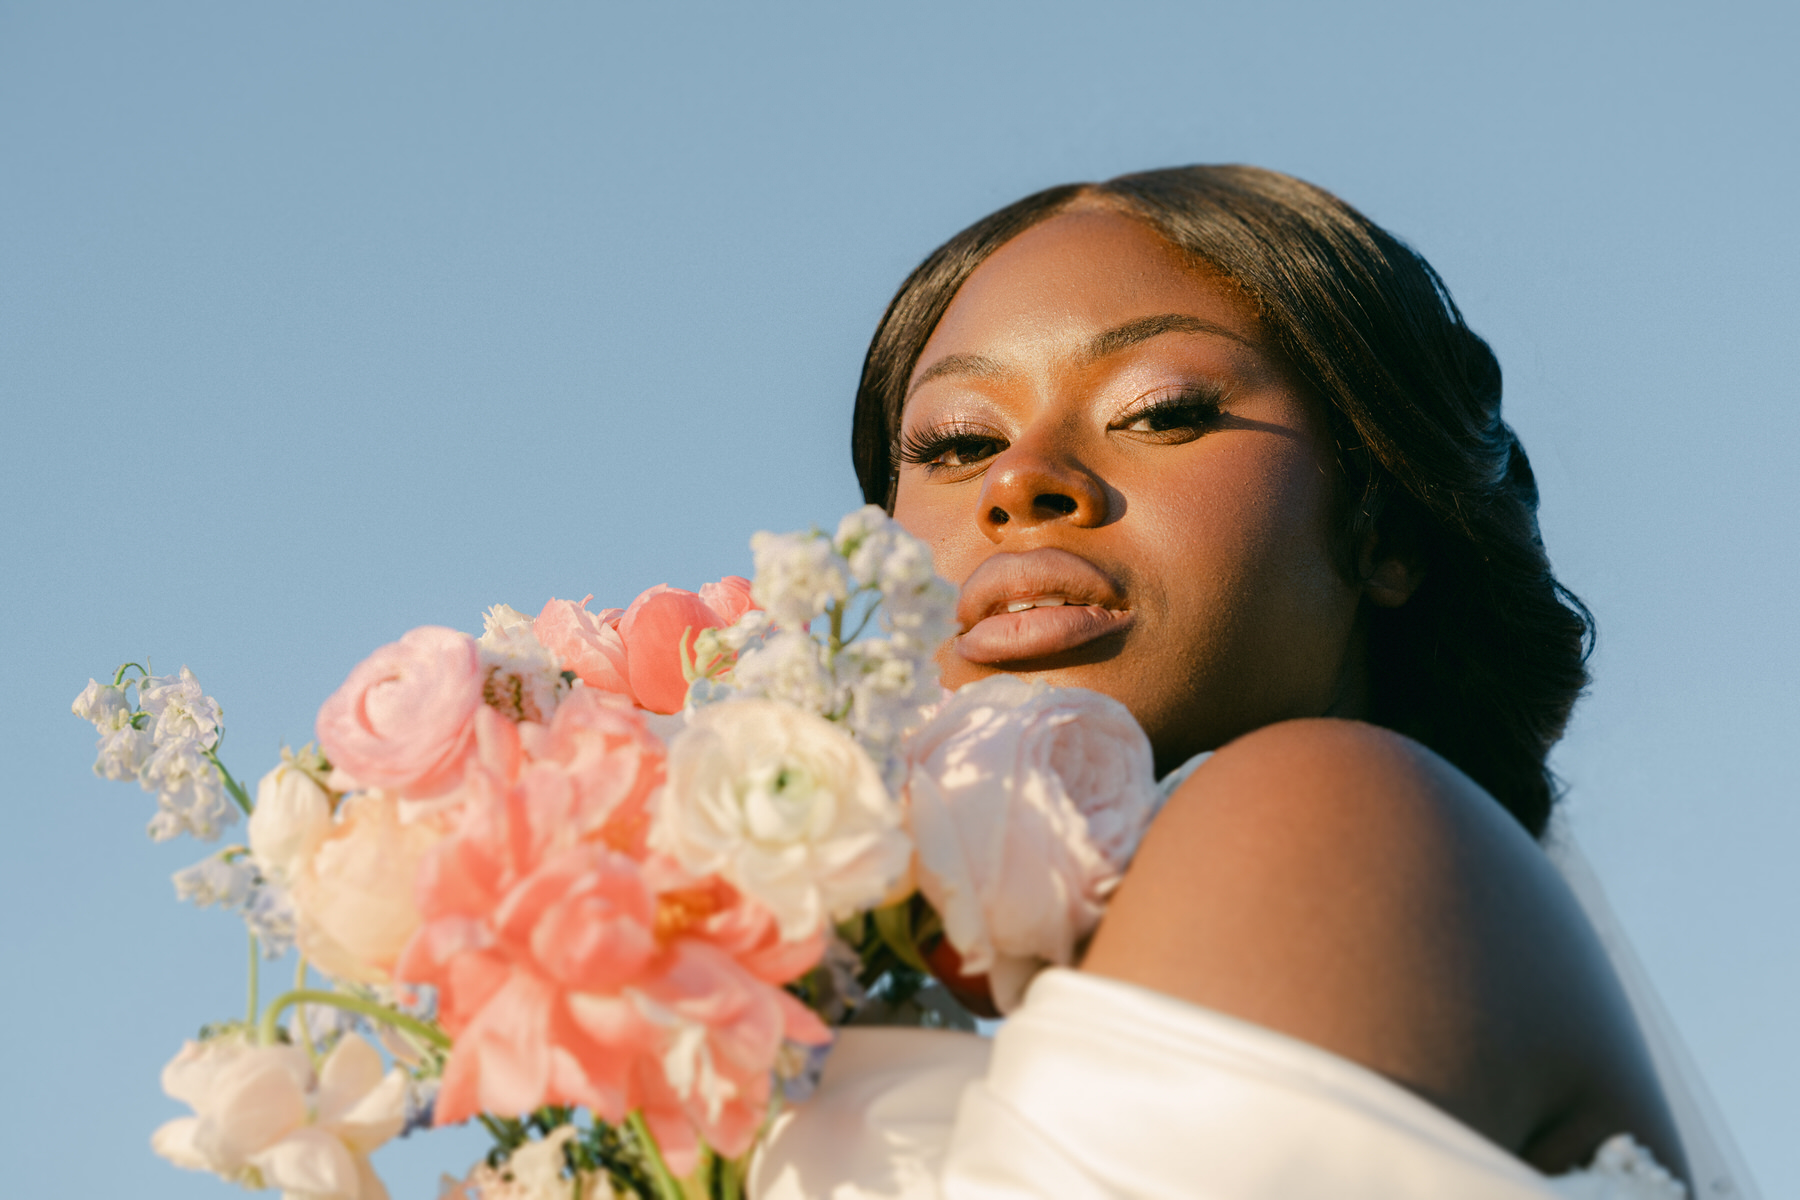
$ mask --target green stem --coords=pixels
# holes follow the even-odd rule
[[[431,1024],[395,1011],[375,1001],[342,993],[308,989],[296,989],[276,999],[263,1014],[258,1033],[259,1042],[269,1044],[274,1042],[280,1013],[287,1008],[299,1004],[319,1004],[351,1011],[395,1027],[413,1035],[438,1049],[449,1050],[453,1039]]]
[[[650,1171],[651,1179],[659,1200],[687,1200],[682,1187],[668,1166],[643,1117],[641,1110],[634,1110],[627,1118],[626,1123],[641,1146]]]
[[[218,747],[222,742],[222,734],[213,747],[204,752],[205,756],[219,772],[228,792],[246,816],[252,815],[253,806],[246,790],[234,778],[219,758],[217,753]]]
[[[306,1021],[300,1021],[300,1031],[301,1041],[305,1051],[310,1059],[317,1059],[316,1049],[310,1034],[310,1029]],[[304,957],[299,958],[294,985],[294,991],[305,989],[307,970],[307,963]]]
[[[248,999],[246,1025],[254,1028],[259,1004],[259,980],[260,946],[256,935],[253,931],[249,936]]]
[[[742,1200],[741,1160],[730,1160],[721,1158],[719,1162],[718,1177],[720,1182],[719,1193],[722,1200]]]
[[[116,686],[122,682],[126,670],[131,667],[137,667],[142,675],[147,676],[149,673],[146,668],[141,665],[134,662],[127,662],[119,667],[115,674],[113,685]]]

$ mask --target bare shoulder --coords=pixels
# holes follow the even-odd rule
[[[1147,986],[1308,1041],[1387,1075],[1546,1171],[1577,1165],[1608,1135],[1629,1129],[1678,1170],[1683,1164],[1640,1039],[1606,959],[1572,896],[1533,839],[1493,798],[1444,759],[1400,735],[1363,723],[1322,719],[1285,722],[1251,733],[1221,749],[1185,782],[1156,821],[1083,962],[1084,969]]]

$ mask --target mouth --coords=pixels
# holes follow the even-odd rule
[[[984,561],[964,583],[958,606],[958,617],[965,631],[955,640],[956,651],[969,662],[984,664],[999,664],[1051,657],[1130,628],[1134,618],[1117,587],[1105,573],[1085,559],[1061,549],[1043,548],[1020,554],[999,553]]]

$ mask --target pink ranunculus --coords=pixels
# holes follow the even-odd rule
[[[474,713],[482,704],[483,675],[475,639],[448,628],[428,626],[412,630],[399,641],[382,647],[360,664],[319,710],[315,728],[319,743],[346,785],[385,789],[411,797],[428,798],[449,791],[460,782],[464,761],[472,745]]]
[[[1000,1012],[1015,1006],[1032,974],[1044,964],[1070,964],[1080,941],[1097,926],[1106,899],[1119,882],[1157,806],[1152,751],[1144,731],[1118,701],[1087,689],[1050,687],[999,674],[965,687],[945,702],[906,743],[908,819],[916,842],[919,888],[937,910],[966,975],[987,974]]]
[[[730,575],[695,592],[659,584],[639,595],[628,608],[589,614],[582,604],[552,599],[533,623],[538,639],[588,686],[624,695],[638,706],[663,715],[681,710],[689,686],[683,668],[681,644],[686,637],[691,653],[692,639],[701,629],[726,627],[753,608],[748,580]]]

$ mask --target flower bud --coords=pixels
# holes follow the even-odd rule
[[[256,806],[247,824],[250,847],[261,869],[270,877],[289,883],[331,831],[331,807],[328,795],[308,774],[286,762],[269,771],[258,784]]]

